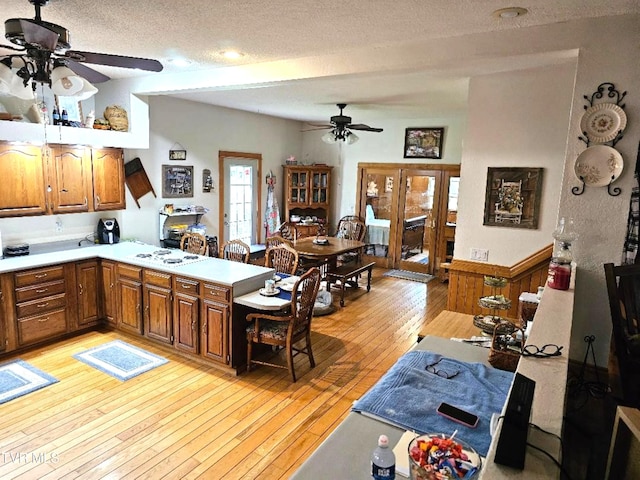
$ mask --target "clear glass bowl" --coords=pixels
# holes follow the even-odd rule
[[[480,455],[469,445],[463,441],[456,438],[449,440],[450,435],[436,433],[419,436],[412,440],[408,447],[410,480],[447,480],[462,479],[466,480],[478,478],[482,464]]]

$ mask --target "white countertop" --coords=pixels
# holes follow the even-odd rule
[[[101,258],[126,263],[169,273],[186,276],[200,280],[213,282],[233,288],[234,297],[256,290],[264,286],[264,281],[272,277],[274,270],[260,266],[236,262],[210,257],[206,257],[197,262],[179,266],[172,265],[150,264],[143,259],[131,258],[139,253],[150,253],[159,249],[157,246],[135,242],[123,242],[111,245],[96,245],[84,246],[65,250],[43,253],[35,253],[23,256],[0,259],[0,274],[14,271],[78,261],[94,258]]]

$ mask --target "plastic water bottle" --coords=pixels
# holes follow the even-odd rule
[[[389,447],[389,441],[387,435],[380,435],[378,442],[378,447],[373,451],[371,462],[371,473],[374,480],[395,480],[395,455]]]

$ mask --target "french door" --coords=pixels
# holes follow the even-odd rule
[[[249,245],[260,243],[260,209],[261,190],[260,186],[261,154],[256,154],[233,152],[219,152],[220,176],[220,203],[222,211],[220,229],[220,244],[230,240],[239,239]]]
[[[360,164],[358,168],[359,173],[358,198],[358,212],[367,225],[367,232],[365,253],[381,267],[407,270],[422,273],[434,274],[440,263],[446,261],[448,249],[453,247],[444,239],[450,237],[452,243],[455,229],[447,219],[449,212],[450,178],[459,176],[459,165],[436,165]]]

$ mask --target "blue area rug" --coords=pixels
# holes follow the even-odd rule
[[[57,379],[19,359],[0,365],[0,404],[47,386],[58,382]]]
[[[119,340],[116,340],[74,355],[74,358],[87,364],[122,381],[132,378],[168,362],[168,360]]]

